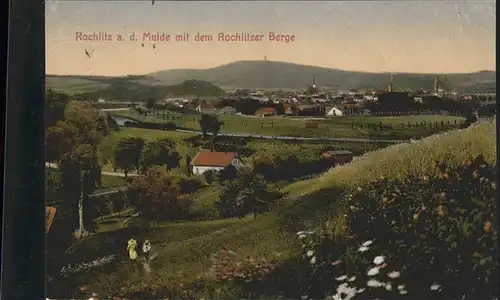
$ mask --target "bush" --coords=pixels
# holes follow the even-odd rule
[[[213,170],[209,170],[205,172],[204,171],[203,175],[206,183],[210,185],[217,179],[217,175],[215,171]]]
[[[235,167],[236,166],[230,165],[218,172],[217,176],[219,179],[220,183],[224,183],[226,181],[231,181],[237,178],[238,172],[237,168]]]
[[[171,177],[166,167],[154,166],[148,170],[144,176],[134,177],[127,194],[130,203],[140,214],[145,220],[149,221],[158,220],[156,221],[178,219],[182,213],[184,208],[182,200],[179,196],[179,186]]]
[[[322,234],[318,236],[300,233],[306,251],[306,256],[315,267],[314,278],[340,276],[344,283],[338,285],[341,291],[348,291],[354,298],[361,289],[367,288],[362,297],[400,298],[407,294],[413,299],[459,299],[465,296],[474,299],[491,299],[498,295],[498,263],[497,224],[492,221],[496,210],[496,185],[497,175],[496,166],[488,165],[480,155],[474,160],[470,159],[458,168],[451,169],[444,165],[435,164],[436,173],[400,181],[382,179],[359,188],[345,198],[351,212],[346,216],[348,227],[347,239],[340,243]],[[377,256],[367,259],[366,254],[374,251]],[[322,286],[317,289],[331,292],[331,287]],[[333,272],[332,262],[338,265]],[[331,279],[325,283],[331,286]],[[399,288],[391,289],[394,284]],[[350,282],[344,280],[351,277]]]
[[[197,192],[204,184],[204,182],[203,177],[192,176],[194,177],[185,178],[181,178],[178,183],[179,184],[180,192],[181,193],[185,194],[186,193],[192,193]]]
[[[253,214],[255,218],[257,215],[268,211],[274,207],[278,199],[282,197],[281,192],[273,189],[268,189],[267,184],[263,176],[250,173],[249,174],[245,174],[237,180],[232,181],[225,185],[223,190],[219,198],[215,203],[221,217],[243,217],[249,214]]]

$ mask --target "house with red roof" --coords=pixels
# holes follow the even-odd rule
[[[255,115],[257,117],[276,116],[277,115],[277,111],[275,108],[269,107],[262,107],[256,110]]]
[[[217,113],[217,109],[213,103],[205,102],[207,101],[203,101],[196,107],[196,111],[203,114],[212,114]]]
[[[220,171],[231,165],[237,168],[241,167],[241,163],[238,157],[238,153],[234,152],[216,152],[204,149],[199,151],[197,155],[193,158],[190,164],[193,174],[202,174],[207,171],[212,170],[216,171]]]

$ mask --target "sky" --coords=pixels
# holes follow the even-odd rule
[[[181,69],[188,68],[203,69],[243,60],[271,60],[356,71],[381,72],[449,73],[475,72],[481,70],[495,70],[496,43],[495,32],[496,13],[494,1],[359,1],[255,2],[203,1],[199,2],[133,1],[60,1],[48,0],[46,6],[46,74],[91,75],[106,75],[111,76],[144,74],[167,69]],[[220,32],[231,34],[245,32],[264,35],[262,42],[230,42],[216,41]],[[88,34],[102,32],[101,36],[112,35],[114,41],[77,41],[77,32]],[[142,41],[143,34],[160,32],[171,35],[174,40],[159,42]],[[279,34],[295,35],[295,41],[287,43],[268,40],[269,31]],[[212,42],[199,42],[192,40],[197,33],[214,36]],[[189,41],[175,42],[175,34],[190,33]],[[130,41],[129,37],[134,32],[138,41]],[[117,34],[121,34],[126,40],[116,41]]]

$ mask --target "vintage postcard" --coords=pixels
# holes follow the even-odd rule
[[[47,297],[53,299],[492,299],[498,296],[498,251],[496,139],[496,14],[494,1],[306,1],[302,2],[162,1],[51,1],[46,2],[46,113]]]

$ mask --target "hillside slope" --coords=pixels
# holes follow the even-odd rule
[[[224,95],[224,90],[212,83],[201,80],[187,80],[177,83],[168,85],[152,77],[146,76],[132,76],[114,77],[92,76],[68,76],[46,75],[46,87],[56,91],[74,95],[75,94],[92,99],[103,98],[107,100],[126,101],[138,101],[150,98],[162,99],[168,96],[178,96],[189,95],[210,97]]]
[[[159,71],[148,75],[167,84],[174,84],[189,79],[205,80],[226,88],[266,88],[299,89],[305,88],[311,84],[314,76],[317,86],[339,89],[372,88],[378,89],[387,87],[389,80],[389,73],[374,73],[356,72],[283,62],[269,61],[239,61],[208,69],[178,69]],[[434,77],[437,75],[441,86],[445,89],[461,91],[494,91],[496,84],[496,71],[482,71],[468,74],[413,74],[408,73],[394,74],[394,87],[398,89],[411,89],[415,90],[420,88],[433,89]]]
[[[187,283],[193,280],[210,265],[210,255],[222,247],[230,249],[243,256],[263,257],[284,260],[295,258],[296,232],[300,230],[308,230],[322,224],[329,219],[337,236],[344,233],[344,214],[347,208],[339,205],[339,195],[347,189],[358,187],[383,176],[389,179],[406,177],[410,174],[423,176],[432,170],[432,161],[437,160],[448,163],[452,166],[459,164],[471,156],[483,154],[487,162],[496,163],[496,120],[484,122],[464,130],[459,130],[433,136],[417,141],[371,152],[342,167],[335,168],[316,178],[295,183],[283,189],[289,195],[280,202],[278,209],[254,220],[243,219],[229,220],[224,228],[209,232],[205,230],[198,236],[187,238],[180,243],[172,243],[167,239],[163,239],[170,229],[164,225],[138,233],[137,238],[141,239],[155,237],[155,243],[162,243],[157,257],[152,266],[156,273],[154,288],[168,287],[179,282],[180,278]],[[130,273],[124,256],[110,267],[113,273],[95,270],[92,274],[79,274],[78,282],[85,282],[94,290],[106,295],[118,291],[131,292],[143,289],[143,278]],[[78,250],[86,255],[104,255],[112,253],[117,249],[104,247],[94,248],[96,244],[101,246],[103,240],[113,239],[111,233],[97,235],[86,241]],[[216,220],[207,222],[188,222],[193,226],[203,227],[222,222]],[[112,244],[125,245],[128,236],[124,235],[122,240],[113,240]]]

